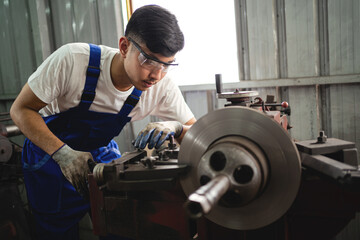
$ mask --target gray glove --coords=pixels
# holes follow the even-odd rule
[[[63,174],[66,178],[83,197],[87,200],[89,199],[89,193],[87,183],[87,177],[90,172],[89,165],[94,165],[95,163],[92,156],[90,152],[86,152],[78,151],[72,149],[67,145],[65,144],[55,152],[52,157],[59,166]]]
[[[169,139],[170,135],[172,135],[176,138],[180,136],[183,130],[183,126],[180,122],[174,121],[168,121],[164,122],[156,122],[150,123],[141,131],[139,133],[133,145],[137,148],[144,149],[146,145],[147,143],[150,150],[154,147],[157,149],[163,144],[165,140]]]

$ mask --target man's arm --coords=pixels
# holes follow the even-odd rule
[[[38,112],[41,109],[47,105],[36,96],[27,84],[26,84],[14,102],[10,110],[11,117],[15,123],[26,136],[36,145],[51,156],[58,165],[66,178],[85,199],[88,199],[87,178],[88,173],[90,172],[88,164],[94,160],[90,152],[82,152],[74,150],[64,143],[52,133]]]
[[[169,139],[170,135],[173,135],[178,143],[180,144],[185,134],[194,122],[196,121],[194,117],[187,122],[183,125],[180,122],[176,121],[152,122],[148,124],[142,131],[140,131],[134,143],[134,147],[144,149],[148,144],[148,148],[151,149],[154,147],[157,149],[165,142],[165,140]]]
[[[51,132],[38,112],[41,109],[47,105],[36,96],[31,89],[27,83],[23,88],[11,107],[10,112],[12,119],[26,137],[28,137],[33,143],[39,147],[44,151],[50,155],[51,155],[63,145],[64,143],[59,139]]]

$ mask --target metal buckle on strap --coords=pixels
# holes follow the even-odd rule
[[[98,78],[100,74],[100,68],[92,66],[88,66],[87,71],[87,76],[89,76],[93,77]]]

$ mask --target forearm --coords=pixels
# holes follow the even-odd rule
[[[14,122],[19,128],[25,136],[29,138],[32,142],[43,150],[50,155],[63,145],[63,142],[56,137],[49,129],[42,118],[38,112],[40,109],[47,105],[34,95],[27,83],[23,88],[19,95],[14,102],[10,110],[11,117]]]
[[[49,129],[40,115],[40,114],[30,109],[24,109],[16,111],[16,109],[12,109],[11,116],[14,122],[19,128],[26,137],[30,139],[33,143],[39,147],[44,151],[50,155],[63,145],[63,142],[54,135]]]

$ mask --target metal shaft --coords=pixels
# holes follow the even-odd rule
[[[21,135],[22,133],[19,128],[15,125],[6,125],[0,124],[0,135],[2,135],[6,137],[11,137]]]
[[[185,207],[190,217],[195,218],[200,218],[204,214],[209,213],[211,209],[215,206],[220,199],[227,191],[230,187],[231,183],[228,177],[224,175],[219,175],[213,179],[205,185],[201,187],[189,196],[187,202],[185,203]]]

